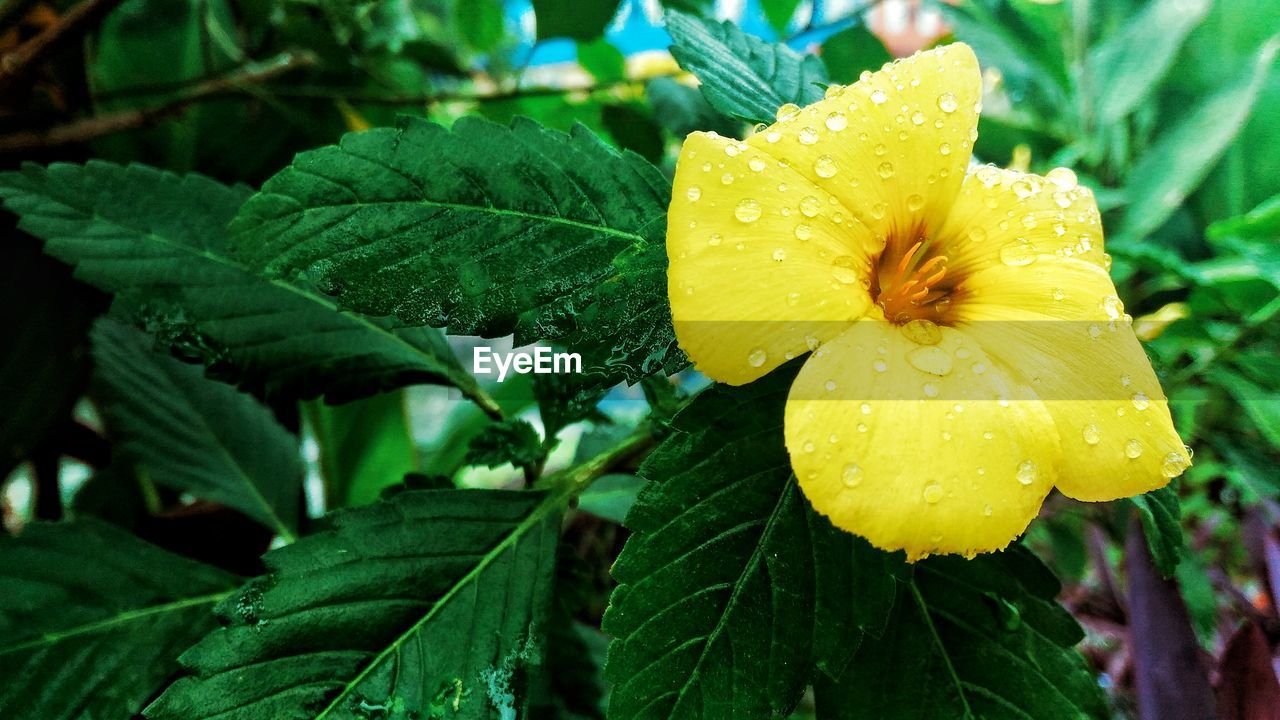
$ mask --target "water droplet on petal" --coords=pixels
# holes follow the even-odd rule
[[[801,241],[809,241],[813,235],[811,226],[805,223],[798,223],[795,228],[794,233],[796,238]]]
[[[695,202],[699,200],[701,196],[701,188],[695,185],[689,187],[686,194],[688,198],[691,202]]]
[[[820,200],[813,196],[806,196],[799,202],[799,208],[802,214],[810,218],[814,217],[819,213],[821,206]]]
[[[851,285],[857,283],[859,279],[859,274],[857,271],[857,260],[851,256],[839,256],[833,260],[833,276],[838,282]]]
[[[765,362],[768,356],[763,348],[754,348],[749,354],[747,360],[748,364],[753,367],[761,367]]]
[[[880,164],[877,169],[879,176],[883,179],[888,179],[894,176],[894,167],[891,163],[886,161]]]
[[[1035,261],[1036,256],[1033,246],[1024,238],[1019,238],[1001,247],[999,254],[1002,263],[1011,267],[1019,267],[1029,265]]]
[[[983,510],[983,514],[986,518],[992,516],[993,512],[993,507],[989,504],[985,504]]]
[[[814,128],[806,126],[799,131],[798,140],[802,145],[813,145],[817,143],[819,139],[818,133]]]
[[[1131,399],[1134,407],[1140,411],[1146,410],[1150,404],[1149,397],[1143,392],[1139,391],[1133,395]]]
[[[1133,459],[1139,458],[1143,453],[1143,448],[1141,443],[1136,439],[1130,439],[1126,444],[1124,450],[1126,457]]]
[[[936,483],[931,483],[924,488],[923,497],[926,503],[932,504],[936,504],[942,499],[944,492],[942,487]]]
[[[1190,459],[1186,456],[1177,452],[1170,452],[1165,457],[1162,463],[1161,470],[1163,476],[1167,478],[1173,478],[1181,475],[1190,464]]]
[[[923,196],[916,194],[908,195],[907,202],[907,206],[910,211],[914,212],[922,209],[925,203]]]
[[[731,184],[735,181],[735,176],[732,172],[727,172],[722,175],[721,180],[722,184],[727,185]]]
[[[876,89],[871,93],[870,98],[874,104],[879,105],[887,101],[887,95],[882,90]]]
[[[913,124],[918,126],[922,125],[925,121],[925,117],[923,113],[919,111],[915,111],[911,116],[911,120]]]
[[[837,386],[834,380],[827,380],[824,385],[824,389],[828,392],[831,392],[835,390]]]
[[[853,488],[859,485],[863,481],[864,472],[858,464],[854,463],[850,463],[844,466],[842,473],[842,481],[845,486],[849,488]]]
[[[1049,171],[1045,177],[1061,190],[1068,191],[1077,187],[1078,179],[1076,175],[1070,168],[1060,167]]]
[[[786,253],[785,249],[781,248],[777,248],[772,252],[772,257],[774,261],[781,262],[786,259]]]
[[[708,244],[711,246],[717,246],[721,244],[723,240],[722,236],[718,234],[712,234],[708,240]]]
[[[882,373],[886,372],[887,368],[887,364],[882,360],[876,360],[873,364],[873,369],[877,372]]]
[[[902,334],[917,345],[936,345],[942,340],[942,332],[936,324],[926,319],[916,319],[908,322],[901,327]]]
[[[952,369],[952,357],[947,351],[935,345],[926,345],[912,349],[907,355],[908,362],[919,371],[941,377],[948,375]]]
[[[950,155],[952,150],[949,143],[944,142],[939,145],[939,153],[944,156]]]
[[[1100,442],[1101,434],[1099,427],[1094,424],[1088,424],[1083,427],[1082,432],[1082,436],[1085,443],[1089,445],[1096,445]]]
[[[800,108],[796,105],[792,103],[787,103],[778,108],[775,117],[778,122],[785,122],[790,120],[800,113]]]
[[[925,396],[929,398],[936,398],[939,393],[939,388],[937,384],[932,382],[927,382],[922,387],[922,391]]]
[[[798,305],[800,298],[800,293],[796,292],[792,292],[787,295],[787,304],[790,306],[794,306]]]
[[[735,209],[735,217],[740,221],[744,223],[751,223],[756,221],[762,216],[762,209],[760,203],[753,199],[748,198],[740,201]]]
[[[958,107],[958,103],[956,97],[950,92],[939,95],[937,99],[938,106],[944,113],[953,113]]]
[[[839,132],[844,130],[847,126],[847,118],[843,113],[837,112],[833,112],[825,119],[825,124],[828,129],[834,132]]]
[[[1038,477],[1038,468],[1035,462],[1029,459],[1023,461],[1019,466],[1016,473],[1016,478],[1019,483],[1025,486],[1031,485]]]
[[[803,446],[803,451],[807,453],[812,453],[815,449],[814,443],[810,442],[806,442]]]
[[[834,161],[830,155],[822,155],[816,159],[814,166],[814,171],[819,177],[826,178],[832,178],[837,172],[837,167]]]
[[[765,162],[759,158],[751,158],[748,162],[748,168],[754,172],[762,172],[766,166]]]

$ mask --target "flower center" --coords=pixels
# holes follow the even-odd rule
[[[871,291],[877,305],[882,309],[887,320],[900,325],[915,320],[922,319],[945,325],[953,299],[954,279],[948,277],[948,257],[941,252],[940,243],[933,243],[922,233],[911,233],[916,239],[910,244],[891,238],[875,263],[875,269]]]

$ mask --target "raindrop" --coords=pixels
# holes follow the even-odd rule
[[[814,128],[806,126],[799,131],[798,140],[802,145],[813,145],[817,143],[819,139],[818,133]]]
[[[795,228],[794,233],[796,238],[801,241],[809,241],[813,235],[811,226],[805,223],[798,223]]]
[[[876,372],[882,373],[886,372],[887,368],[887,364],[882,360],[877,360],[873,362],[873,367]]]
[[[942,340],[942,332],[936,324],[926,319],[914,319],[901,326],[903,335],[913,342],[919,345],[936,345]]]
[[[1161,471],[1164,477],[1173,478],[1181,475],[1190,464],[1190,459],[1182,454],[1177,452],[1170,452],[1165,457],[1161,467]]]
[[[856,259],[850,256],[838,256],[833,262],[833,277],[839,282],[845,284],[854,284],[858,282],[859,276],[856,270]]]
[[[1023,461],[1019,466],[1016,473],[1016,478],[1019,483],[1025,486],[1031,485],[1038,477],[1038,468],[1035,462],[1029,459]]]
[[[723,239],[721,235],[717,234],[712,234],[708,240],[708,244],[711,246],[718,246],[722,243]]]
[[[809,453],[814,452],[815,448],[814,443],[810,442],[806,442],[803,446],[804,452]]]
[[[981,375],[985,373],[987,369],[984,363],[973,363],[970,370],[976,375]]]
[[[911,116],[911,120],[914,125],[918,126],[922,125],[925,121],[925,117],[923,113],[919,111],[915,111]]]
[[[810,218],[814,217],[819,213],[821,206],[820,200],[813,196],[806,196],[799,202],[799,208],[802,214]]]
[[[735,209],[735,217],[740,221],[744,223],[751,223],[756,221],[762,216],[762,209],[758,201],[748,198],[740,201]]]
[[[846,487],[851,488],[858,486],[863,480],[864,473],[861,467],[855,463],[850,463],[844,466],[842,473],[842,482]]]
[[[1099,444],[1101,437],[1101,433],[1099,427],[1094,424],[1088,424],[1083,427],[1082,432],[1082,436],[1085,443],[1092,446]]]
[[[754,348],[749,354],[747,360],[748,364],[753,367],[761,367],[765,362],[768,356],[763,348]]]
[[[835,390],[837,386],[833,380],[827,380],[824,385],[824,389],[828,392],[831,392]]]
[[[946,113],[953,113],[958,107],[958,103],[956,97],[951,93],[943,93],[938,97],[937,102],[939,108]]]
[[[800,294],[797,292],[792,292],[787,295],[787,304],[790,306],[794,306],[798,305],[800,298]]]
[[[1035,261],[1035,251],[1031,244],[1024,238],[1020,238],[1007,244],[1000,249],[999,255],[1002,262],[1006,265],[1012,267],[1019,267],[1029,265]]]
[[[1045,178],[1064,191],[1068,191],[1077,187],[1078,179],[1075,173],[1068,168],[1060,167],[1047,172]]]
[[[837,167],[830,155],[822,155],[816,159],[814,166],[814,171],[819,177],[826,178],[832,178],[837,172]]]
[[[866,415],[870,415],[872,412],[872,406],[868,403],[863,402],[860,406],[860,410],[861,414]]]
[[[929,398],[936,398],[940,392],[937,384],[932,382],[927,382],[922,387],[922,391],[925,396]]]
[[[694,185],[696,186],[690,186],[687,191],[687,197],[691,202],[695,202],[699,200],[701,196],[701,187]]]
[[[891,162],[882,162],[878,167],[878,174],[883,179],[890,179],[894,174],[894,168]]]
[[[828,129],[834,132],[839,132],[844,130],[847,126],[847,118],[843,113],[837,112],[833,112],[825,119],[825,124]]]
[[[1114,295],[1110,295],[1103,298],[1101,305],[1108,318],[1112,320],[1119,319],[1123,313],[1120,299]]]
[[[722,184],[727,185],[734,183],[735,178],[734,174],[730,172],[725,172],[722,176],[721,180]]]
[[[800,108],[796,105],[792,103],[787,103],[778,108],[775,117],[778,122],[785,122],[790,120],[796,116],[800,111]]]
[[[907,202],[907,206],[910,211],[915,212],[922,209],[925,203],[923,196],[916,194],[908,195]]]
[[[887,101],[887,95],[882,90],[876,89],[871,93],[870,98],[875,105],[880,105]]]
[[[945,142],[940,144],[939,149],[939,153],[944,156],[947,156],[951,154],[951,145]]]
[[[985,504],[983,510],[983,515],[986,517],[990,517],[993,513],[993,507],[989,504]]]
[[[748,162],[748,168],[754,172],[762,172],[766,166],[765,162],[759,158],[751,158]]]
[[[1140,442],[1136,439],[1130,439],[1126,444],[1124,450],[1125,455],[1130,459],[1137,459],[1143,454],[1143,448]]]
[[[786,259],[786,253],[785,249],[781,248],[777,248],[772,252],[772,257],[774,261],[781,262]]]
[[[944,492],[942,487],[936,483],[931,483],[924,488],[923,497],[926,503],[932,504],[936,504],[942,499]]]

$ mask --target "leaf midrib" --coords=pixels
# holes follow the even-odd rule
[[[236,590],[228,590],[123,612],[109,618],[62,630],[45,633],[37,638],[6,647],[0,647],[0,656],[6,655],[57,643],[72,637],[104,631],[139,619],[207,604],[215,604],[230,596]]]

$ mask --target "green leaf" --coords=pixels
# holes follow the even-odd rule
[[[1210,371],[1209,376],[1214,382],[1228,391],[1240,406],[1270,447],[1280,449],[1280,392],[1269,391],[1235,372],[1225,368],[1218,368]]]
[[[0,717],[50,720],[115,719],[133,717],[177,669],[176,655],[215,625],[210,609],[233,591],[239,579],[220,570],[173,555],[100,521],[82,521],[74,523],[28,525],[18,537],[0,536],[0,679]]]
[[[583,370],[607,385],[681,367],[685,361],[674,341],[666,292],[665,213],[671,186],[656,168],[632,154],[613,150],[581,126],[564,135],[518,117],[510,128],[466,116],[449,130],[421,119],[403,118],[399,127],[347,134],[340,144],[301,154],[244,206],[232,226],[237,247],[248,262],[273,278],[307,277],[348,307],[374,314],[393,314],[408,323],[448,327],[451,333],[500,336],[515,332],[517,346],[546,339],[583,355]]]
[[[726,136],[736,134],[741,128],[741,124],[725,116],[712,107],[697,88],[689,87],[670,77],[661,77],[651,80],[646,87],[646,98],[653,108],[654,118],[677,139],[682,139],[690,133],[696,131],[715,131]]]
[[[254,720],[265,718],[320,720],[416,717],[481,718],[522,716],[528,676],[540,663],[556,548],[561,497],[529,492],[470,490],[405,491],[374,505],[334,513],[329,528],[264,556],[270,574],[253,580],[217,607],[222,624],[179,658],[191,674],[176,681],[145,713],[152,720]]]
[[[987,720],[1103,720],[1109,717],[1100,688],[1080,655],[1071,649],[1084,635],[1069,613],[1053,601],[1060,587],[1049,571],[1026,549],[1016,545],[1001,553],[982,555],[970,561],[956,556],[933,557],[915,565],[914,579],[902,585],[884,636],[866,639],[842,677],[834,681],[821,677],[815,685],[818,716],[835,720],[955,720],[960,717]]]
[[[1172,66],[1180,48],[1191,31],[1203,20],[1211,5],[1211,0],[1150,0],[1141,11],[1131,16],[1124,26],[1090,51],[1086,64],[1092,98],[1096,106],[1096,123],[1104,127],[1114,124],[1130,113],[1149,97]]]
[[[1160,135],[1131,170],[1126,189],[1129,202],[1117,233],[1123,241],[1142,239],[1160,227],[1198,186],[1246,122],[1280,44],[1279,36],[1262,49],[1244,75],[1228,83],[1219,91],[1202,100],[1172,127]]]
[[[406,474],[417,468],[417,454],[410,427],[403,391],[395,391],[335,406],[313,401],[304,405],[304,411],[319,448],[319,463],[325,483],[326,507],[330,509],[371,503],[380,497],[383,490],[401,482]]]
[[[631,151],[652,162],[661,162],[665,154],[666,140],[650,111],[645,105],[638,103],[611,103],[602,108],[602,122],[609,134],[620,148]]]
[[[1170,577],[1174,574],[1181,559],[1183,548],[1183,538],[1181,524],[1181,507],[1176,489],[1172,483],[1166,487],[1133,497],[1128,499],[1136,509],[1143,528],[1144,534],[1156,568],[1163,577]]]
[[[1280,195],[1274,195],[1244,215],[1215,222],[1207,228],[1207,236],[1216,240],[1232,237],[1247,239],[1270,240],[1280,239]]]
[[[591,40],[600,36],[618,11],[620,0],[533,0],[533,6],[537,22],[537,37],[539,41],[559,37],[566,37],[578,40]]]
[[[640,492],[645,485],[645,481],[639,477],[623,474],[605,475],[595,482],[579,496],[578,508],[582,511],[613,522],[622,524],[627,513],[635,503]]]
[[[672,420],[676,432],[653,452],[638,473],[649,482],[625,520],[633,533],[613,568],[617,586],[602,628],[613,636],[605,676],[615,683],[610,709],[612,719],[768,717],[789,712],[812,679],[814,667],[832,675],[842,672],[863,631],[879,632],[894,593],[893,573],[900,561],[837,529],[811,509],[793,479],[782,437],[782,410],[795,368],[791,366],[743,388],[712,387]]]
[[[767,20],[772,27],[780,33],[784,33],[796,11],[801,4],[801,0],[760,0],[761,7]]]
[[[126,167],[94,161],[86,165],[24,166],[21,172],[0,173],[0,194],[7,208],[20,216],[22,228],[46,241],[45,252],[75,266],[77,278],[117,295],[117,308],[135,315],[161,338],[210,365],[217,374],[234,379],[248,389],[304,397],[326,394],[331,400],[350,399],[412,382],[439,382],[453,384],[485,406],[491,405],[437,333],[390,320],[339,312],[331,300],[302,281],[267,280],[254,275],[231,257],[224,228],[250,193],[245,187],[228,187],[198,175],[180,176],[137,165]]]
[[[821,49],[821,58],[833,82],[848,84],[854,82],[862,71],[875,71],[893,59],[879,38],[875,36],[865,24],[858,24],[836,33],[823,42]]]
[[[822,98],[828,79],[822,61],[815,56],[799,54],[782,44],[769,43],[742,32],[730,22],[717,22],[670,10],[667,15],[667,28],[674,41],[671,52],[681,67],[698,77],[704,95],[713,107],[725,114],[751,122],[774,123],[776,110],[787,102],[805,106]]]
[[[152,340],[140,331],[104,318],[94,327],[92,352],[95,363],[94,393],[115,447],[144,469],[152,481],[237,509],[290,540],[296,531],[303,471],[297,439],[277,422],[271,410],[249,395],[205,377],[200,369],[153,350]]]
[[[542,441],[536,429],[528,421],[517,419],[489,425],[478,435],[471,439],[466,458],[468,464],[496,467],[509,463],[517,467],[528,469],[536,467],[546,455]]]
[[[472,48],[480,52],[489,52],[503,39],[505,14],[502,0],[468,0],[468,2],[459,2],[454,5],[454,21],[463,40]]]
[[[625,57],[615,46],[602,38],[593,41],[578,43],[577,50],[579,64],[599,82],[604,83],[619,81],[626,78],[626,68]]]

